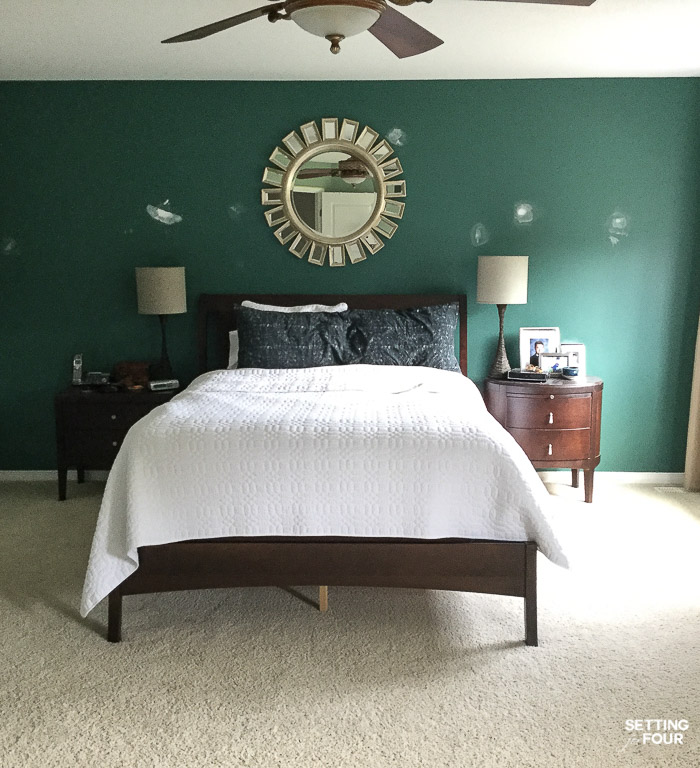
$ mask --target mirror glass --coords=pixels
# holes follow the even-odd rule
[[[322,236],[330,238],[345,237],[365,228],[371,222],[377,202],[378,182],[360,158],[343,151],[321,151],[303,162],[294,177],[291,189],[292,204],[297,215],[310,229]]]

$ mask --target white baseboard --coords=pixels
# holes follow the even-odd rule
[[[57,474],[56,470],[0,470],[0,482],[7,481],[52,481],[57,482]],[[108,471],[85,471],[85,477],[86,481],[105,481],[108,475]],[[77,472],[74,470],[68,470],[67,479],[77,481]]]
[[[684,473],[642,472],[623,472],[601,471],[595,470],[595,484],[601,483],[613,485],[632,484],[638,484],[660,486],[682,486],[684,482]],[[551,483],[563,482],[570,485],[571,479],[570,470],[548,471],[543,471],[538,472],[543,481]],[[578,482],[583,483],[583,478]]]
[[[595,483],[624,484],[632,484],[682,486],[684,481],[684,473],[627,472],[617,472],[595,471]],[[0,470],[0,482],[7,481],[57,481],[57,474],[55,470]],[[556,483],[563,482],[570,484],[570,470],[553,471],[549,470],[538,473],[544,482]],[[86,480],[93,481],[106,481],[108,471],[86,471]],[[68,470],[68,480],[77,480],[75,470]]]

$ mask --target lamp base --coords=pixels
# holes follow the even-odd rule
[[[505,347],[503,330],[504,324],[504,316],[507,305],[503,304],[497,304],[499,315],[499,335],[497,351],[496,355],[489,371],[488,378],[495,378],[500,379],[504,377],[511,368],[507,356]]]
[[[170,379],[174,378],[173,373],[167,351],[166,338],[166,315],[159,315],[161,334],[161,358],[158,363],[154,363],[149,366],[149,376],[150,380],[155,380]]]
[[[507,358],[508,357],[500,358],[500,350],[490,369],[488,374],[488,378],[497,379],[503,379],[511,369],[509,362]]]

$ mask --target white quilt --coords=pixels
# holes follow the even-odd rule
[[[421,367],[355,365],[293,370],[248,369],[217,371],[200,376],[183,392],[145,417],[130,429],[109,476],[95,532],[80,610],[84,616],[138,567],[137,547],[183,540],[232,536],[331,536],[435,538],[454,537],[501,540],[535,540],[548,559],[565,566],[567,561],[551,529],[548,494],[519,445],[487,412],[476,386],[462,374]]]

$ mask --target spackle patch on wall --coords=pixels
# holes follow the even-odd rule
[[[150,205],[150,204],[146,206],[147,213],[155,220],[166,225],[171,225],[180,223],[183,217],[169,210],[170,204],[168,199],[163,202],[156,206]]]
[[[516,225],[527,225],[532,223],[535,218],[535,211],[533,205],[524,201],[519,201],[514,206],[513,220]]]
[[[8,236],[1,239],[0,242],[0,253],[4,256],[18,256],[20,253],[19,245],[16,239]]]
[[[405,131],[397,127],[393,127],[386,135],[387,140],[392,144],[396,146],[404,146],[407,141],[407,135]]]
[[[245,211],[245,206],[241,203],[231,203],[227,208],[227,212],[230,219],[235,220],[239,219],[243,215]]]
[[[608,239],[613,246],[617,245],[621,239],[629,235],[630,227],[630,223],[629,216],[620,211],[615,211],[608,218],[606,222],[606,228],[608,235]]]
[[[488,243],[490,239],[490,234],[486,226],[482,223],[478,222],[470,229],[470,239],[473,246],[476,247],[482,246]]]

